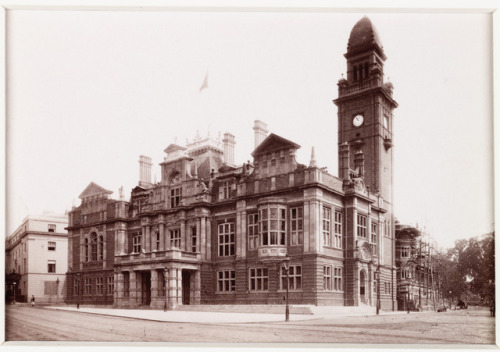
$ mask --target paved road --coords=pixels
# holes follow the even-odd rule
[[[488,310],[451,311],[444,313],[418,313],[391,315],[352,317],[325,317],[304,321],[248,323],[199,323],[161,322],[92,314],[17,305],[6,307],[6,341],[92,341],[115,342],[247,342],[261,342],[294,343],[299,342],[320,343],[421,344],[495,344],[495,319],[489,316]]]

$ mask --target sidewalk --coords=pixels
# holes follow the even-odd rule
[[[133,309],[119,309],[105,308],[83,307],[77,308],[73,306],[45,306],[44,309],[52,309],[79,312],[83,313],[113,316],[167,322],[198,323],[247,323],[270,322],[285,322],[285,311],[281,314],[249,313],[233,313],[219,312],[171,310],[166,312],[159,310],[145,309],[147,310]],[[317,312],[313,315],[297,314],[290,314],[290,321],[299,321],[348,316],[369,316],[374,314],[347,312]],[[392,315],[407,314],[406,312],[396,311],[380,311],[380,315]],[[412,314],[419,313],[425,312],[412,312]]]
[[[78,309],[75,307],[53,306],[47,306],[43,309],[52,309],[70,311],[76,311],[84,313],[124,317],[156,321],[171,322],[211,323],[246,323],[269,322],[277,322],[285,320],[285,311],[282,315],[278,314],[240,313],[205,312],[185,311],[169,311],[165,312],[161,310],[118,309],[101,308],[81,307]],[[290,321],[296,321],[318,319],[313,315],[290,315]]]

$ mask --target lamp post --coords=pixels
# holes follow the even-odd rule
[[[57,276],[56,283],[56,303],[58,303],[58,299],[59,285],[60,281],[58,277]]]
[[[13,302],[13,304],[16,304],[16,284],[18,284],[14,281],[13,283],[14,287]]]
[[[380,305],[380,266],[378,266],[376,271],[375,272],[376,286],[377,284],[376,290],[377,294],[376,305],[376,314],[379,315]]]
[[[164,304],[164,311],[165,313],[168,309],[167,304],[167,290],[168,270],[166,267],[164,270],[163,276],[164,274],[164,293],[165,297]]]
[[[77,309],[79,309],[80,301],[79,303],[80,289],[80,273],[77,273]]]
[[[282,264],[286,274],[286,304],[285,317],[285,321],[288,322],[289,320],[289,296],[288,298],[289,292],[289,275],[290,263],[290,259],[287,255],[283,261]]]

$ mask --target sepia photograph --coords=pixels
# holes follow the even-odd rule
[[[111,5],[3,5],[5,76],[4,313],[3,346],[34,346],[65,342],[81,346],[91,343],[168,346],[229,346],[236,343],[251,347],[406,348],[496,348],[494,133],[494,27],[499,17],[491,7],[463,8],[337,8],[327,2],[296,6],[265,4],[182,5],[177,2]]]

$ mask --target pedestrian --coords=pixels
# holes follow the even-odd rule
[[[34,306],[35,306],[35,297],[33,294],[31,300],[31,305]]]

